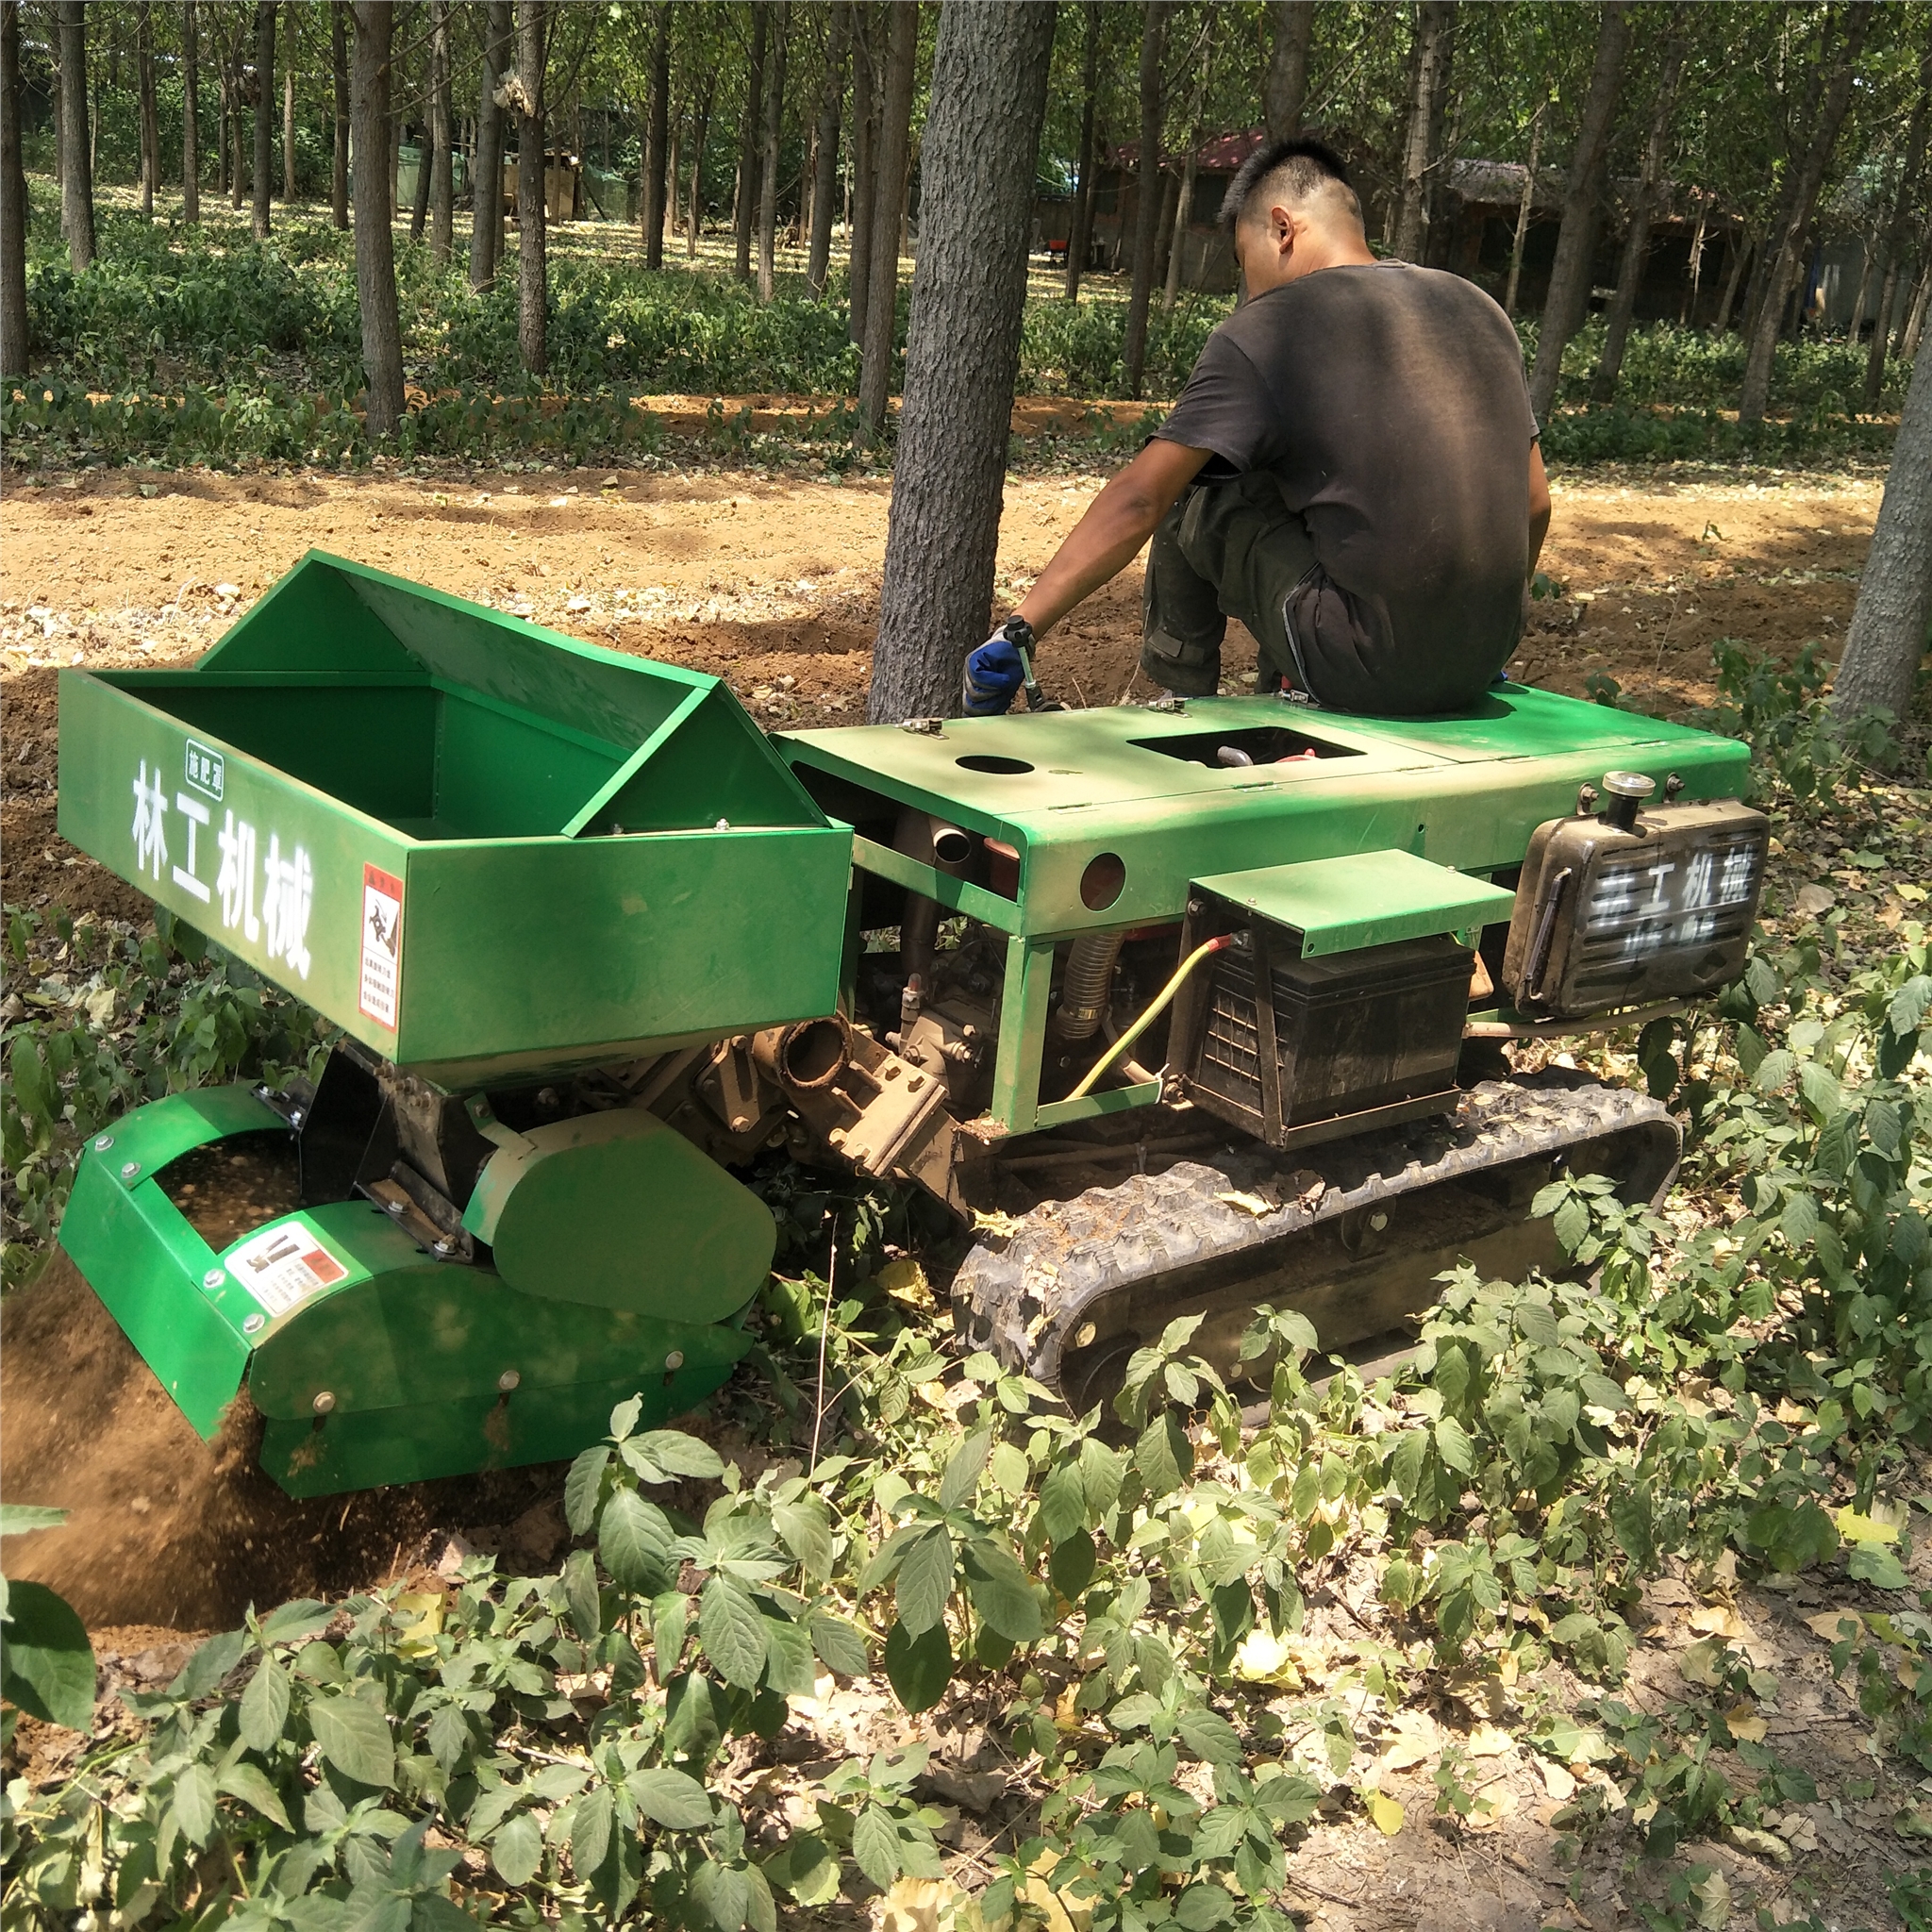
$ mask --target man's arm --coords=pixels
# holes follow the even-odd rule
[[[1539,441],[1530,443],[1528,478],[1529,482],[1528,576],[1533,579],[1536,573],[1541,551],[1551,522],[1552,502]]]
[[[1090,594],[1118,574],[1134,558],[1213,453],[1156,438],[1110,479],[1066,539],[1014,613],[1029,623],[1037,638],[1043,635]]]

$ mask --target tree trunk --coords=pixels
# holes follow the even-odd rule
[[[1503,304],[1506,313],[1515,316],[1521,273],[1540,160],[1541,137],[1548,102],[1546,97],[1538,107],[1532,119],[1530,148],[1523,192],[1519,204],[1508,275]]]
[[[183,130],[182,169],[183,221],[187,223],[199,223],[198,81],[199,77],[197,0],[183,0],[182,14]]]
[[[92,266],[95,250],[87,71],[85,9],[81,0],[58,0],[55,17],[60,43],[59,87],[61,107],[58,139],[61,157],[62,234],[69,246],[71,266],[76,275]]]
[[[1710,325],[1716,333],[1724,333],[1728,327],[1730,316],[1746,266],[1755,249],[1755,240],[1746,232],[1734,230],[1730,238],[1731,256],[1717,311]]]
[[[1264,88],[1264,109],[1267,133],[1272,140],[1291,137],[1299,132],[1306,91],[1315,8],[1312,0],[1272,0],[1273,47]]]
[[[877,75],[876,15],[866,0],[854,0],[853,148],[853,202],[848,242],[848,304],[850,340],[862,349],[869,295],[874,202],[876,185],[877,111]]]
[[[505,109],[498,99],[509,63],[511,30],[511,0],[490,0],[484,18],[482,72],[476,120],[472,237],[470,246],[469,279],[473,290],[481,291],[493,285],[502,246],[503,220],[502,182],[505,148]]]
[[[1674,31],[1665,50],[1651,126],[1607,325],[1606,343],[1592,382],[1591,400],[1606,404],[1614,399],[1637,296],[1648,258],[1653,214],[1665,174],[1673,118],[1685,58],[1683,34]]]
[[[746,95],[740,133],[739,177],[734,211],[734,273],[739,280],[750,280],[752,248],[758,196],[758,174],[761,129],[768,8],[757,0],[752,7],[752,35],[749,53]]]
[[[1180,175],[1170,168],[1163,168],[1161,175],[1160,215],[1154,257],[1156,285],[1164,287],[1171,255],[1180,192]]]
[[[705,89],[694,118],[686,242],[688,259],[696,259],[702,215],[702,173],[711,110],[715,93],[716,75],[714,70],[707,75]]]
[[[547,374],[547,294],[544,72],[546,48],[546,0],[516,0],[519,100],[519,144],[517,183],[519,244],[519,348],[523,369],[531,375]]]
[[[440,268],[447,266],[452,253],[455,211],[451,82],[450,0],[430,0],[431,24],[429,112],[429,165],[430,235],[432,258]]]
[[[1082,108],[1078,170],[1069,228],[1065,274],[1065,299],[1076,303],[1090,246],[1094,192],[1095,144],[1100,29],[1099,0],[1083,0],[1084,47],[1082,80]],[[1306,10],[1299,0],[1295,0],[1297,10]]]
[[[662,269],[667,182],[670,171],[668,158],[670,7],[659,2],[652,47],[650,87],[644,146],[644,176],[641,200],[646,269],[653,271]]]
[[[916,76],[918,7],[901,4],[891,7],[879,136],[875,144],[875,180],[872,199],[867,306],[858,403],[858,435],[864,442],[875,441],[883,427],[890,391],[896,322],[900,245],[910,159],[910,123]]]
[[[350,108],[347,36],[347,0],[329,0],[332,112],[331,210],[333,226],[343,231],[350,226],[348,208],[348,168]]]
[[[1922,264],[1912,299],[1902,324],[1896,354],[1899,358],[1915,363],[1928,307],[1928,298],[1932,298],[1932,257]]]
[[[812,176],[811,212],[806,281],[808,294],[815,300],[823,300],[828,275],[838,167],[840,126],[847,53],[848,9],[843,0],[835,0],[831,15],[825,70],[822,82],[816,124]]]
[[[20,6],[13,0],[0,0],[0,377],[21,377],[28,373],[29,328],[25,279],[28,204],[22,158],[22,92],[20,58]]]
[[[354,143],[358,163],[354,172],[354,231],[357,280],[366,385],[366,427],[372,440],[386,441],[395,433],[404,409],[402,353],[385,159],[389,139],[391,42],[394,8],[386,0],[353,0],[355,37],[352,92]]]
[[[1740,423],[1761,422],[1767,408],[1775,350],[1785,300],[1804,263],[1802,250],[1849,101],[1853,73],[1870,24],[1873,0],[1854,0],[1847,10],[1845,29],[1823,90],[1823,101],[1812,137],[1794,180],[1790,215],[1782,235],[1775,242],[1775,256],[1766,282],[1765,296],[1752,328],[1739,406]]]
[[[1907,715],[1932,615],[1932,355],[1917,361],[1903,409],[1878,520],[1865,564],[1843,658],[1834,680],[1832,708],[1842,719],[1881,708],[1902,722]]]
[[[252,230],[255,240],[265,240],[270,233],[275,111],[275,0],[258,0],[255,16],[255,89],[252,174]]]
[[[1865,407],[1868,411],[1875,408],[1882,388],[1890,311],[1896,282],[1896,267],[1903,256],[1909,228],[1909,217],[1926,151],[1928,110],[1932,106],[1932,42],[1922,57],[1919,95],[1910,122],[1898,189],[1874,267],[1881,268],[1879,303],[1869,349],[1864,383]]]
[[[1703,254],[1706,246],[1709,198],[1701,189],[1698,192],[1698,214],[1691,242],[1689,261],[1689,281],[1683,304],[1680,308],[1679,326],[1686,326],[1692,323],[1698,299]]]
[[[758,217],[758,297],[760,303],[770,303],[774,293],[775,259],[775,225],[788,42],[788,0],[767,0],[773,19],[772,41],[764,105]]]
[[[285,38],[282,125],[283,197],[285,204],[293,204],[297,194],[296,152],[295,70],[296,48],[295,38],[295,17],[291,14],[288,21]]]
[[[963,656],[987,635],[1026,279],[1026,245],[1056,12],[1052,0],[1023,0],[1001,8],[948,4],[941,13],[923,154],[924,194],[908,345],[905,399],[895,467],[868,714],[874,722],[957,712]],[[985,138],[988,102],[1000,105],[1000,140]]]
[[[158,187],[159,149],[150,0],[140,0],[137,9],[138,105],[141,165],[141,212],[144,218],[152,218],[156,192]]]
[[[1591,75],[1569,167],[1561,222],[1530,380],[1531,405],[1539,421],[1546,420],[1556,402],[1563,352],[1588,304],[1597,180],[1608,142],[1631,27],[1624,0],[1604,0]]]
[[[1197,124],[1180,181],[1173,228],[1167,254],[1166,275],[1162,306],[1163,315],[1170,317],[1174,314],[1184,269],[1187,236],[1193,201],[1201,132]]]
[[[1443,71],[1448,61],[1454,30],[1454,0],[1423,0],[1417,13],[1408,122],[1394,252],[1404,261],[1422,262],[1426,246],[1431,174],[1438,164]]]
[[[1161,194],[1158,190],[1163,113],[1162,63],[1166,11],[1160,0],[1143,0],[1139,81],[1141,137],[1137,172],[1135,246],[1124,349],[1125,386],[1129,396],[1138,397],[1141,390]]]

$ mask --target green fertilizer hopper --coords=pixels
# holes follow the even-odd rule
[[[1627,1199],[1656,1196],[1675,1168],[1678,1130],[1657,1103],[1564,1074],[1514,1075],[1510,1040],[1661,1021],[1741,972],[1767,850],[1764,819],[1738,802],[1747,754],[1738,742],[1510,685],[1453,719],[1345,717],[1264,696],[762,736],[717,680],[595,648],[338,559],[312,554],[192,670],[63,676],[61,831],[344,1030],[318,1081],[178,1094],[128,1116],[84,1160],[60,1239],[184,1411],[208,1436],[242,1388],[265,1420],[264,1465],[298,1495],[562,1456],[601,1435],[612,1403],[638,1392],[662,1420],[714,1390],[749,1345],[739,1323],[770,1265],[773,1220],[741,1179],[775,1158],[914,1183],[957,1214],[998,1208],[953,1282],[955,1330],[1088,1407],[1174,1314],[1203,1314],[1197,1343],[1232,1369],[1254,1304],[1301,1307],[1332,1350],[1397,1347],[1459,1256],[1500,1273],[1559,1261],[1534,1196],[1563,1169],[1609,1174]],[[237,1162],[283,1177],[265,1220],[220,1213]]]

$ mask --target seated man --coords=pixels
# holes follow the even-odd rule
[[[1384,714],[1437,714],[1470,706],[1496,677],[1520,641],[1523,592],[1548,525],[1550,502],[1516,334],[1503,310],[1472,282],[1446,273],[1374,259],[1340,159],[1318,142],[1292,139],[1263,145],[1234,176],[1223,205],[1245,289],[1240,307],[1215,329],[1163,428],[1107,484],[1000,633],[968,658],[968,714],[1005,710],[1021,684],[1020,651],[1124,567],[1152,537],[1145,579],[1142,668],[1168,691],[1191,696],[1216,691],[1226,616],[1237,616],[1258,641],[1260,690],[1289,690],[1327,708]]]

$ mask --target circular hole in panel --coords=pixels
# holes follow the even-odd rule
[[[1016,758],[990,754],[972,754],[957,758],[956,764],[959,767],[974,772],[995,774],[1022,774],[1033,772],[1035,768],[1031,763]]]
[[[1090,910],[1101,910],[1110,907],[1119,898],[1124,888],[1126,874],[1124,861],[1117,855],[1102,852],[1089,862],[1081,876],[1080,892],[1083,903]]]

